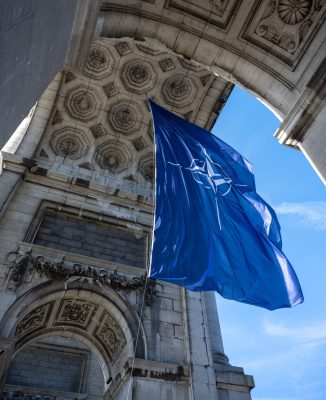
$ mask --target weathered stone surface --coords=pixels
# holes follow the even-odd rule
[[[0,221],[1,247],[0,251],[1,317],[0,337],[3,384],[14,352],[22,357],[22,366],[29,362],[20,347],[45,336],[57,346],[54,336],[74,340],[74,346],[65,342],[70,351],[83,342],[90,354],[83,367],[93,386],[78,378],[87,397],[96,400],[101,396],[125,400],[132,374],[131,393],[135,399],[229,399],[249,399],[253,382],[240,368],[232,367],[224,353],[214,301],[208,294],[190,293],[167,283],[147,284],[147,291],[138,285],[149,257],[150,241],[146,239],[152,228],[152,187],[154,171],[153,138],[147,96],[188,120],[210,129],[229,96],[233,86],[228,81],[239,82],[268,104],[282,116],[289,115],[277,137],[285,143],[299,147],[322,165],[325,158],[320,145],[322,138],[323,63],[316,49],[323,49],[324,35],[319,25],[325,8],[318,2],[256,2],[245,8],[236,0],[227,2],[211,1],[157,0],[129,3],[125,14],[126,4],[104,1],[96,29],[97,40],[85,51],[86,71],[69,70],[58,75],[41,98],[24,132],[20,131],[3,155],[5,172],[0,176],[0,200],[4,209]],[[77,371],[75,359],[69,357],[62,361],[62,371],[50,382],[61,379],[62,390],[76,391],[69,371]],[[49,362],[38,369],[42,379],[35,383],[44,397],[44,382],[50,375]],[[28,250],[40,257],[38,269],[20,261]],[[16,373],[20,385],[37,378],[32,367],[25,377]],[[91,365],[96,357],[100,361],[96,372]],[[79,25],[88,39],[87,25]],[[70,394],[68,398],[82,398],[80,394]],[[15,396],[7,387],[8,397]],[[44,361],[43,347],[39,360]],[[52,392],[47,396],[60,398]],[[131,374],[131,359],[135,368]]]

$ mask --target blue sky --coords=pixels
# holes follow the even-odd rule
[[[257,192],[276,209],[282,229],[283,249],[293,266],[299,278],[305,298],[304,303],[291,309],[268,311],[260,308],[226,300],[217,295],[217,300],[219,311],[225,350],[231,364],[244,367],[246,373],[254,375],[256,387],[252,392],[252,400],[326,400],[326,298],[325,294],[326,276],[326,208],[325,187],[301,152],[280,145],[273,135],[280,122],[263,104],[240,88],[235,88],[213,130],[215,134],[235,148],[253,164],[256,180]]]

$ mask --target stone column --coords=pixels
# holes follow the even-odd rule
[[[210,340],[211,348],[213,356],[213,362],[219,364],[228,364],[228,357],[224,354],[224,350],[221,331],[219,321],[218,313],[215,296],[215,292],[203,292],[203,298],[205,299],[205,303],[207,318],[207,327]]]

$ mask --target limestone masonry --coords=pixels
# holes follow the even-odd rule
[[[239,367],[232,366],[224,352],[214,293],[193,293],[167,283],[147,281],[143,278],[148,267],[153,219],[153,187],[154,169],[153,132],[147,99],[151,98],[167,109],[208,130],[214,125],[235,84],[240,84],[267,104],[283,121],[276,135],[281,143],[302,150],[323,180],[326,176],[325,137],[323,129],[325,118],[325,23],[325,1],[156,0],[100,1],[71,1],[68,12],[60,56],[54,72],[48,69],[32,87],[27,86],[18,108],[25,117],[18,129],[13,96],[6,97],[7,120],[0,137],[4,139],[0,162],[0,387],[4,400],[107,399],[126,400],[249,400],[254,381]],[[54,2],[27,1],[24,7],[12,13],[4,37],[18,39],[23,18],[34,14],[34,25],[43,19],[38,19],[43,7],[54,7]],[[10,92],[9,80],[20,82],[22,76],[9,68],[5,72],[10,79],[1,86]],[[31,42],[28,54],[31,63],[39,61]],[[44,36],[50,45],[43,47],[43,57],[51,49],[51,34]],[[49,32],[57,22],[53,17],[42,29]],[[31,110],[37,93],[39,100]],[[27,59],[17,60],[23,66]]]

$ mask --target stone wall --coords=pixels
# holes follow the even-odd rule
[[[78,394],[85,394],[90,400],[99,400],[102,396],[104,385],[103,376],[98,361],[86,346],[76,340],[54,337],[44,340],[26,348],[18,353],[11,363],[6,383],[6,390],[10,392],[16,391],[22,391],[26,393],[33,389],[32,393],[49,397],[74,398]]]
[[[137,237],[126,230],[117,229],[113,226],[92,222],[84,218],[77,219],[70,216],[58,213],[47,211],[43,218],[34,240],[34,244],[53,248],[83,255],[90,257],[98,258],[121,264],[125,264],[141,268],[145,268],[146,264],[146,237],[143,236]]]

